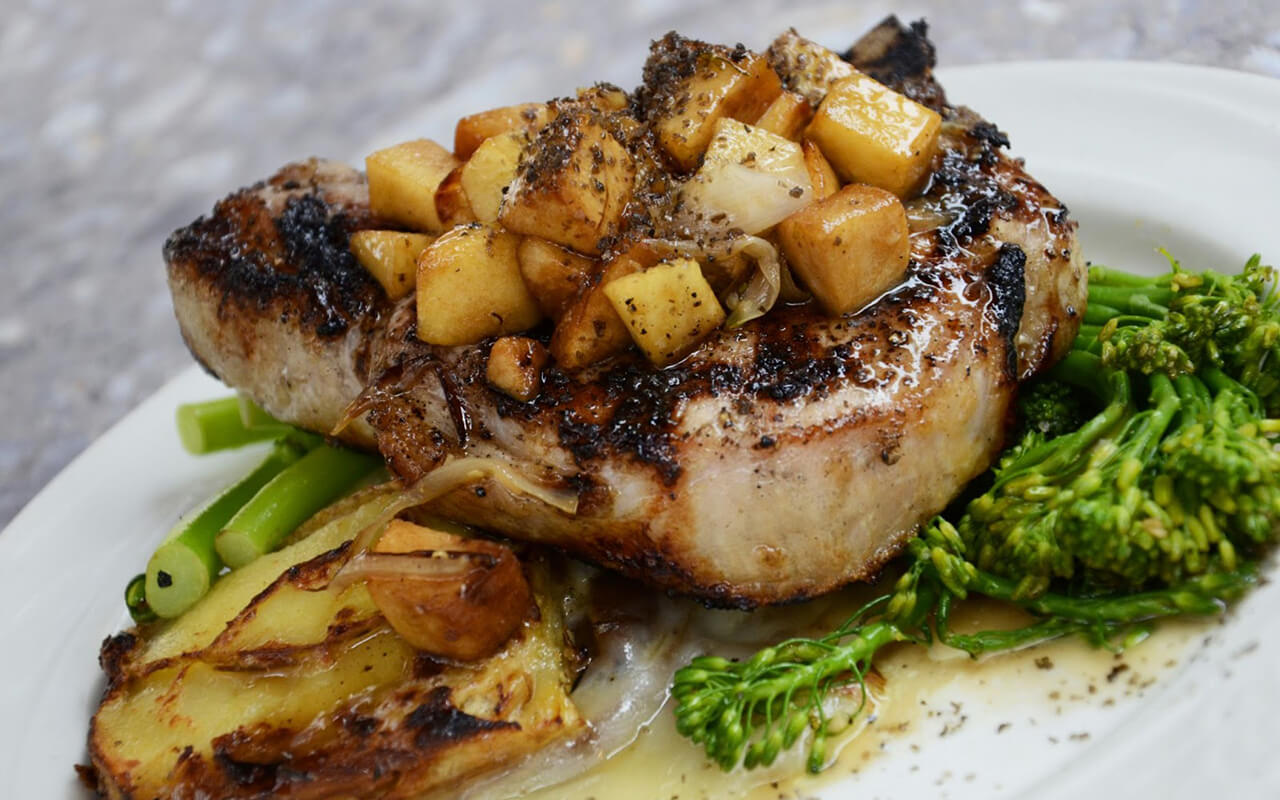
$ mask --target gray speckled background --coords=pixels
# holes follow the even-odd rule
[[[648,40],[674,27],[690,35],[760,47],[788,24],[831,46],[843,47],[887,12],[928,17],[943,65],[1040,58],[1148,59],[1214,65],[1280,77],[1280,2],[1196,2],[1192,0],[1029,0],[981,4],[948,2],[722,3],[673,0],[613,5],[602,2],[510,3],[476,0],[464,4],[400,3],[103,0],[96,2],[5,0],[0,28],[0,239],[0,393],[0,525],[6,523],[55,473],[135,404],[191,363],[177,332],[163,279],[159,249],[169,231],[209,209],[217,198],[292,159],[313,154],[357,159],[372,146],[415,134],[449,140],[454,119],[464,111],[567,93],[597,79],[635,86]],[[408,126],[410,120],[432,120],[429,131]]]

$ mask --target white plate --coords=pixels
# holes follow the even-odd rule
[[[1164,266],[1152,248],[1163,244],[1190,265],[1235,269],[1254,251],[1280,260],[1280,203],[1280,81],[1224,71],[1167,65],[1080,62],[1012,64],[945,70],[940,76],[952,102],[970,104],[1010,133],[1015,151],[1080,221],[1086,255],[1093,260],[1152,272]],[[18,798],[84,798],[70,767],[83,759],[87,721],[101,689],[96,652],[102,639],[125,624],[121,591],[178,514],[243,472],[256,456],[250,451],[192,459],[179,448],[171,417],[177,403],[219,395],[221,386],[192,368],[166,386],[107,433],[44,489],[0,535],[0,641],[8,643],[0,675],[0,796]],[[1214,631],[1215,644],[1166,676],[1138,702],[1093,714],[1090,742],[1063,748],[1040,737],[998,738],[990,719],[917,754],[884,756],[865,774],[824,790],[824,796],[1075,797],[1203,797],[1214,790],[1238,797],[1275,796],[1280,789],[1280,762],[1271,751],[1280,712],[1280,640],[1272,620],[1280,617],[1280,581],[1254,593],[1225,625]],[[1000,783],[953,781],[938,789],[932,777],[953,766],[956,774],[1006,775]]]

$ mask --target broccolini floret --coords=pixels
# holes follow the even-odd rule
[[[810,729],[810,770],[822,769],[829,723],[822,708],[831,687],[863,680],[877,650],[889,642],[938,640],[974,655],[1079,633],[1099,645],[1122,647],[1125,637],[1162,616],[1216,613],[1255,583],[1257,563],[1280,529],[1280,421],[1267,416],[1280,409],[1280,308],[1272,285],[1273,273],[1255,256],[1238,276],[1186,271],[1172,259],[1170,273],[1150,279],[1096,266],[1090,270],[1089,311],[1072,351],[1047,377],[1024,388],[1015,437],[991,473],[990,486],[952,520],[936,517],[909,544],[895,588],[824,638],[791,640],[741,662],[706,657],[677,672],[672,687],[678,730],[704,747],[723,768],[767,764]],[[1038,618],[1022,629],[959,634],[948,628],[952,606],[973,593],[1020,605]]]

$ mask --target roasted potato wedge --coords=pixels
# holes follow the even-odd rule
[[[417,283],[417,335],[421,340],[432,344],[453,346],[473,343],[487,337],[522,331],[535,325],[542,315],[521,276],[517,254],[520,237],[490,225],[476,223],[455,228],[442,236],[423,252],[418,262]]]
[[[451,153],[435,142],[425,138],[407,142],[374,152],[365,159],[369,190],[370,206],[375,216],[387,222],[427,233],[440,233],[444,227],[437,213],[435,200],[436,190],[458,163]]]
[[[910,256],[909,231],[904,207],[896,195],[870,185],[850,184],[825,200],[816,202],[783,221],[777,228],[779,242],[792,269],[831,315],[841,315],[861,308],[904,279]]]

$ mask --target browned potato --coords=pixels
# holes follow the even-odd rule
[[[486,139],[461,169],[461,183],[476,219],[482,222],[493,222],[497,220],[504,195],[514,178],[527,137],[522,133],[505,133]]]
[[[829,313],[838,315],[858,310],[904,279],[909,261],[909,232],[904,206],[894,194],[870,185],[851,184],[825,200],[815,202],[782,222],[777,228],[779,241],[792,269]]]
[[[552,117],[550,105],[544,103],[526,103],[488,110],[461,118],[455,127],[454,152],[457,158],[464,160],[470,158],[483,142],[491,137],[510,132],[527,132],[532,134],[546,125]]]
[[[534,326],[541,317],[540,310],[522,280],[516,252],[520,237],[491,226],[477,223],[455,228],[439,238],[420,255],[417,273],[417,336],[430,344],[453,346],[474,343],[487,337],[522,331]]]
[[[756,121],[782,92],[781,82],[763,56],[750,53],[735,62],[727,48],[703,44],[698,57],[698,68],[678,85],[663,88],[670,101],[653,124],[659,143],[681,169],[688,171],[695,168],[713,135],[717,121],[727,117],[746,122]]]
[[[416,286],[416,262],[419,255],[436,238],[428,235],[381,230],[363,230],[352,233],[349,244],[359,263],[377,279],[391,299],[396,300],[406,296]]]
[[[525,402],[532,400],[539,394],[541,387],[541,372],[549,357],[546,348],[536,340],[519,336],[506,336],[496,340],[491,348],[486,365],[486,379],[491,386],[513,398]]]
[[[813,115],[813,107],[800,95],[794,92],[782,92],[754,124],[760,128],[787,139],[797,142]]]
[[[568,307],[585,289],[600,269],[599,262],[541,238],[529,236],[523,238],[518,249],[518,258],[521,272],[526,284],[545,315],[558,321]]]
[[[603,290],[631,337],[651,362],[659,366],[666,366],[679,360],[696,348],[699,343],[723,324],[725,314],[711,287],[703,276],[697,261],[679,257],[639,272],[617,278],[604,285]]]
[[[820,148],[811,140],[805,140],[802,144],[804,162],[808,171],[814,192],[814,197],[819,200],[825,199],[836,193],[840,188],[840,182],[833,168],[822,153]]]
[[[373,153],[366,158],[370,205],[374,215],[388,222],[428,233],[438,233],[445,230],[436,211],[435,193],[440,184],[459,163],[445,148],[430,140],[422,139],[403,143]]]
[[[462,175],[466,164],[456,167],[447,175],[436,190],[434,200],[441,225],[446,230],[461,225],[477,221],[476,217],[462,183]]]
[[[517,558],[510,549],[492,542],[465,538],[393,519],[374,546],[372,555],[404,559],[465,559],[472,568],[455,575],[371,575],[367,580],[368,591],[391,627],[416,649],[460,661],[474,661],[496,652],[520,626],[533,607],[533,597]]]
[[[905,198],[915,190],[926,175],[937,147],[941,119],[937,113],[884,86],[866,75],[857,72],[833,85],[808,127],[806,135],[816,141],[842,180],[871,184]]]
[[[601,239],[617,233],[624,208],[631,196],[636,169],[628,152],[604,127],[594,113],[581,109],[567,109],[537,135],[505,197],[499,217],[504,226],[514,232],[541,237],[591,255],[599,254]]]
[[[581,369],[622,351],[631,344],[631,337],[603,290],[604,286],[614,279],[642,270],[646,264],[636,258],[629,255],[613,259],[605,265],[598,283],[585,291],[567,308],[557,324],[550,343],[550,350],[557,363],[566,370]]]
[[[804,38],[792,29],[777,38],[771,46],[767,54],[769,62],[780,77],[787,89],[800,94],[814,107],[818,106],[834,83],[854,73],[854,68],[837,53],[821,45]]]

